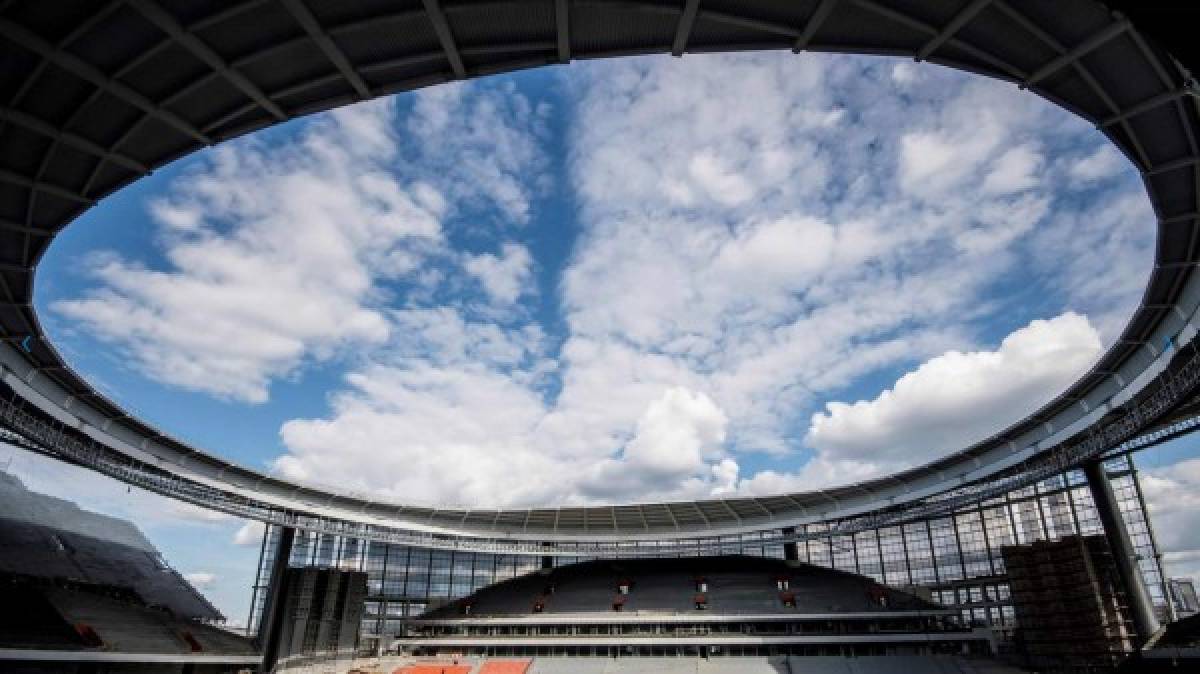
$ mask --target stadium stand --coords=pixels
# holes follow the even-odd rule
[[[411,622],[389,650],[423,657],[532,658],[531,672],[578,672],[825,671],[847,671],[845,662],[864,656],[990,655],[990,632],[962,626],[957,611],[881,585],[867,577],[796,562],[751,556],[730,555],[709,557],[596,560],[536,571],[482,589],[464,599],[429,610]],[[869,671],[899,671],[882,662]],[[826,662],[821,656],[839,656]]]
[[[490,660],[483,663],[479,669],[477,674],[528,674],[531,663],[529,660]]]
[[[233,671],[260,659],[252,641],[212,624],[222,620],[221,614],[177,572],[171,568],[138,529],[128,522],[83,510],[67,501],[32,492],[13,476],[0,472],[0,550],[0,627],[0,672],[142,671]]]
[[[695,614],[696,578],[706,580],[708,609],[712,614],[810,613],[838,613],[889,610],[941,610],[940,606],[853,574],[805,564],[790,565],[779,559],[731,555],[677,559],[599,560],[558,567],[549,572],[535,572],[484,588],[460,601],[436,608],[421,616],[425,619],[460,618],[469,604],[472,617],[529,615],[535,603],[543,603],[543,614],[592,613],[611,610],[614,599],[624,597],[626,611]],[[631,582],[629,595],[618,595],[617,584],[627,577]],[[780,592],[777,580],[787,578],[789,590]],[[784,606],[783,596],[789,593],[794,599],[794,607]]]
[[[0,471],[0,549],[7,551],[0,558],[0,574],[47,578],[57,578],[103,586],[130,588],[147,606],[160,606],[179,617],[214,622],[224,620],[223,616],[177,572],[169,566],[149,541],[129,522],[83,510],[68,501],[29,491],[15,476]]]

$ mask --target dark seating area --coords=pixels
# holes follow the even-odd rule
[[[223,621],[221,613],[176,571],[166,564],[159,553],[137,528],[128,522],[83,510],[67,501],[29,491],[13,476],[0,472],[0,549],[7,551],[0,559],[0,574],[59,579],[102,586],[121,587],[135,593],[145,605],[162,607],[179,617],[208,621]]]
[[[468,605],[470,616],[507,616],[537,613],[555,614],[592,613],[603,611],[686,613],[705,611],[714,614],[791,614],[878,612],[897,610],[937,610],[941,607],[879,584],[866,577],[805,564],[790,564],[782,560],[735,555],[671,559],[608,560],[590,561],[532,573],[484,588],[464,599],[427,612],[422,618],[439,619],[462,617]],[[628,581],[629,594],[620,594],[619,585]],[[697,592],[701,579],[706,591]]]
[[[0,589],[7,607],[20,607],[19,611],[4,611],[0,618],[0,648],[48,650],[95,650],[109,652],[183,654],[255,654],[255,649],[250,640],[217,627],[175,616],[163,608],[147,606],[133,593],[123,588],[7,575],[0,577]]]

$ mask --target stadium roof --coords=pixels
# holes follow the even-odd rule
[[[1194,336],[1200,283],[1196,280],[1200,114],[1190,74],[1141,25],[1093,0],[473,0],[246,0],[236,3],[187,0],[120,0],[104,3],[0,2],[0,359],[5,383],[36,408],[119,453],[190,481],[287,509],[414,530],[522,538],[627,537],[746,531],[839,517],[929,496],[954,485],[986,477],[1077,436],[1152,388],[1154,379]],[[68,367],[41,330],[32,302],[37,261],[58,232],[98,200],[176,157],[295,117],[361,100],[460,79],[585,58],[752,49],[787,49],[908,56],[1011,81],[1095,123],[1141,172],[1157,218],[1157,258],[1142,301],[1122,335],[1091,371],[1050,403],[992,438],[924,466],[880,479],[823,491],[683,503],[514,510],[439,509],[391,504],[268,476],[182,443],[125,412]]]

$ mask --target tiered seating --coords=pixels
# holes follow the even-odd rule
[[[392,674],[470,674],[472,667],[471,665],[456,665],[452,663],[423,663],[419,664],[410,665],[396,669]]]
[[[609,658],[565,657],[539,657],[534,659],[527,674],[607,674],[615,660]]]
[[[531,664],[529,660],[488,660],[481,666],[476,674],[527,674]]]
[[[634,586],[626,601],[626,610],[659,611],[684,612],[694,610],[694,597],[698,594],[692,574],[687,573],[665,571],[661,573],[648,574],[643,578],[636,579]]]
[[[786,657],[741,657],[733,658],[715,657],[707,660],[701,660],[696,671],[700,674],[787,674],[789,671]]]
[[[58,588],[44,590],[46,600],[57,612],[65,623],[75,626],[77,631],[91,631],[98,637],[104,650],[137,653],[174,653],[253,654],[255,650],[249,640],[211,626],[175,618],[163,611],[144,607],[104,596]]]
[[[0,612],[0,647],[9,648],[77,649],[82,647],[81,639],[72,626],[65,621],[45,598],[40,588],[5,583],[0,589],[4,607]],[[19,610],[12,609],[19,606]]]
[[[907,594],[878,585],[866,577],[808,565],[791,566],[781,560],[739,556],[701,558],[594,561],[556,568],[550,573],[538,572],[485,588],[462,601],[471,604],[471,616],[529,615],[540,598],[545,613],[593,613],[611,610],[615,599],[623,599],[623,611],[649,611],[681,613],[696,613],[696,578],[704,578],[709,588],[704,594],[709,612],[716,614],[871,612],[917,608],[939,608]],[[432,610],[425,618],[446,618],[461,615],[461,603]],[[795,607],[785,607],[776,581],[786,578]],[[617,583],[624,578],[633,582],[629,595],[617,595]],[[551,595],[544,592],[551,584],[555,590]]]

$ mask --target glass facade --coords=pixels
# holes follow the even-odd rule
[[[1001,550],[1002,546],[1073,535],[1101,534],[1101,526],[1082,471],[1070,471],[1037,484],[962,509],[950,515],[847,535],[819,536],[797,543],[799,560],[864,575],[894,587],[917,586],[928,588],[934,601],[960,609],[963,621],[1004,627],[1013,625],[1013,613]],[[362,626],[363,635],[398,634],[405,618],[418,615],[428,607],[462,597],[484,586],[536,570],[543,564],[539,556],[427,549],[298,531],[290,561],[291,566],[316,566],[365,571],[368,575],[368,596]],[[1164,576],[1132,461],[1123,457],[1108,462],[1111,483],[1141,562],[1142,575],[1155,605],[1166,614]],[[761,532],[717,539],[722,552],[783,558],[783,546],[761,543]],[[278,528],[266,532],[252,607],[251,628],[255,629],[261,611]],[[824,523],[805,526],[802,533],[819,534],[829,526]],[[562,565],[584,560],[579,557],[551,557],[552,563]]]

